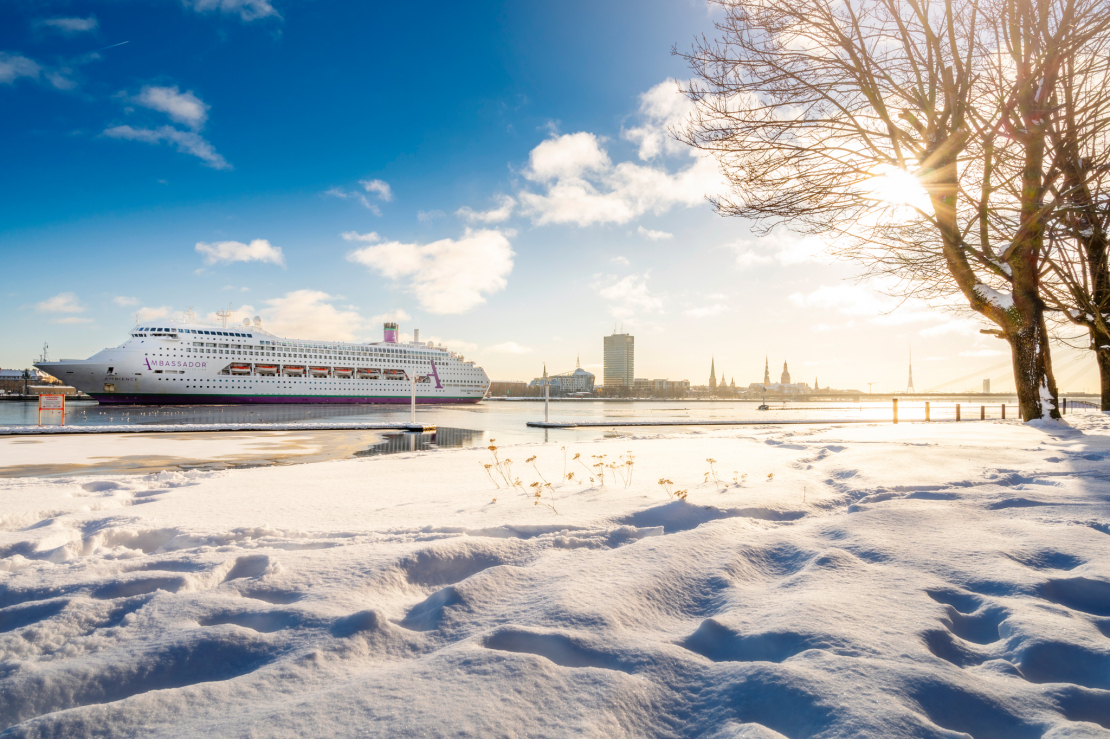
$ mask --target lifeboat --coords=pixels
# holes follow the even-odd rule
[[[305,366],[288,365],[284,365],[283,370],[284,374],[291,376],[303,376],[305,370]]]
[[[256,365],[255,369],[258,374],[269,375],[276,374],[278,368],[274,365]]]
[[[249,364],[234,363],[230,365],[230,370],[232,374],[250,374],[251,368]]]
[[[311,367],[310,370],[311,375],[317,377],[326,377],[329,372],[329,368],[325,367]]]
[[[406,380],[407,378],[404,371],[393,369],[388,369],[384,371],[384,379],[391,380]]]
[[[348,378],[352,376],[353,372],[353,368],[349,368],[335,367],[334,372],[335,376]]]
[[[359,368],[357,371],[357,379],[370,379],[375,380],[380,378],[380,370],[376,368]]]

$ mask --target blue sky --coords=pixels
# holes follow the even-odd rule
[[[543,368],[600,367],[603,335],[619,324],[637,336],[637,376],[705,381],[711,356],[722,374],[742,385],[761,379],[765,354],[777,372],[786,358],[796,379],[841,387],[905,388],[907,352],[913,347],[918,391],[984,367],[983,376],[1004,377],[1000,342],[978,335],[978,323],[911,303],[886,316],[897,303],[849,280],[855,268],[820,257],[821,244],[782,232],[757,240],[741,220],[720,218],[703,200],[721,182],[712,163],[698,158],[666,135],[686,111],[675,81],[689,74],[670,50],[712,30],[712,13],[697,0],[428,3],[334,2],[330,0],[13,0],[0,7],[0,149],[4,164],[0,185],[0,302],[5,316],[0,367],[25,367],[49,341],[52,357],[83,357],[121,340],[139,315],[152,321],[192,306],[204,317],[230,304],[238,317],[260,315],[271,331],[306,338],[377,340],[386,317],[464,351],[498,379],[529,379]],[[1093,384],[1094,374],[1080,372],[1070,389]]]

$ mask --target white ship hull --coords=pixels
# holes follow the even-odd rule
[[[89,359],[39,362],[35,366],[105,404],[174,405],[199,404],[366,404],[411,403],[414,383],[417,404],[476,403],[485,397],[490,381],[483,369],[446,349],[414,342],[396,343],[396,328],[386,328],[386,341],[361,344],[282,339],[254,326],[224,328],[158,320],[158,324],[134,328],[129,339],[117,347],[103,350]]]

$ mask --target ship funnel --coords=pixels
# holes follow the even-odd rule
[[[413,342],[414,343],[419,343],[420,339],[420,333],[419,329],[414,329]]]
[[[398,324],[395,322],[386,322],[384,325],[384,342],[389,343],[397,343],[398,333]]]

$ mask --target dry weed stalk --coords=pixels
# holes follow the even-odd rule
[[[531,463],[536,471],[538,476],[542,479],[545,484],[549,482],[546,479],[538,469],[535,461],[538,455],[534,455],[526,459],[526,463]]]
[[[533,482],[530,486],[533,490],[534,505],[541,506],[548,508],[558,515],[558,513],[555,507],[553,496],[553,486],[549,483],[545,483]],[[544,488],[548,489],[548,497],[545,501],[542,494]]]
[[[715,488],[722,487],[727,487],[727,485],[723,485],[718,475],[714,466],[717,461],[711,458],[707,458],[706,460],[709,465],[709,471],[705,475],[705,482],[713,481],[715,485]]]

